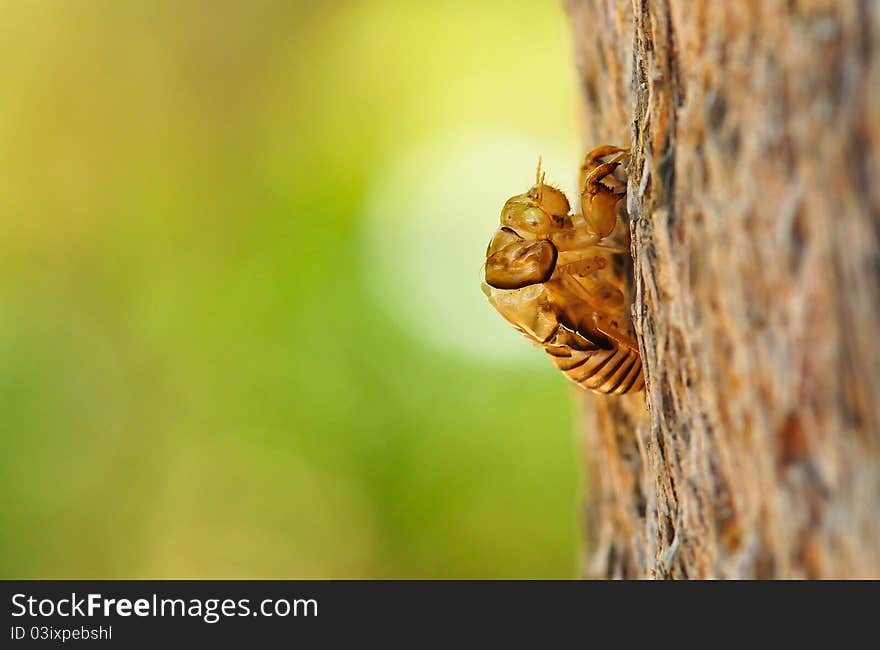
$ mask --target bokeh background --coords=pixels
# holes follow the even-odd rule
[[[529,187],[539,153],[552,180],[572,189],[580,148],[575,78],[566,18],[559,2],[498,1],[396,2],[9,0],[0,29],[0,418],[3,452],[0,456],[0,578],[390,578],[575,577],[578,564],[580,482],[574,404],[566,380],[492,311],[479,290],[481,260],[504,199]]]

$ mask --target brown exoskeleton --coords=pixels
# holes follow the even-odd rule
[[[642,390],[644,381],[638,347],[631,329],[625,283],[614,268],[615,260],[629,260],[628,233],[622,223],[624,243],[611,237],[625,211],[625,190],[612,174],[628,156],[628,149],[606,145],[595,149],[587,155],[581,169],[579,187],[581,213],[571,213],[569,201],[561,191],[545,183],[539,166],[535,185],[527,192],[510,198],[501,211],[501,225],[488,246],[483,290],[492,305],[520,332],[547,351],[555,365],[570,379],[581,386],[601,393],[618,394]]]

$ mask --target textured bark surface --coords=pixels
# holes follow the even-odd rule
[[[639,333],[648,386],[646,394],[619,398],[587,396],[586,452],[588,465],[587,574],[592,577],[709,578],[880,578],[880,182],[880,6],[875,2],[799,0],[716,2],[685,0],[572,0],[568,3],[585,106],[585,149],[605,143],[633,145],[628,195],[635,269],[634,321]]]

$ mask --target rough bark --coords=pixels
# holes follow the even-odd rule
[[[585,396],[588,479],[586,574],[593,577],[675,578],[880,578],[880,151],[880,6],[875,2],[799,0],[717,2],[686,0],[570,0],[568,5],[585,108],[585,149],[605,142],[632,144],[628,199],[634,261],[634,323],[639,334],[648,387],[645,394],[620,398]]]

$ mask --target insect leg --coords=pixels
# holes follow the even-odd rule
[[[585,175],[583,182],[583,191],[593,194],[599,191],[599,182],[614,171],[622,160],[629,156],[629,152],[622,152],[612,158],[607,162],[584,168]]]
[[[593,154],[588,155],[587,160],[581,170],[581,190],[580,194],[581,210],[584,220],[590,229],[599,235],[600,240],[611,234],[616,226],[621,208],[626,204],[621,203],[621,195],[605,186],[600,182],[614,171],[622,160],[629,156],[628,151],[615,148],[619,152],[608,161],[603,163],[590,159]]]
[[[596,245],[599,241],[599,235],[586,227],[576,227],[557,231],[550,234],[550,239],[559,252],[570,251],[580,251]]]
[[[591,150],[586,156],[581,169],[587,169],[592,167],[596,161],[606,156],[622,152],[629,153],[629,147],[619,147],[612,145],[604,145]]]
[[[589,318],[596,319],[601,318],[598,311],[603,311],[623,316],[624,300],[623,293],[611,283],[600,280],[590,280],[586,278],[577,279],[573,274],[564,274],[559,277],[565,289],[576,296],[584,303],[590,306]],[[606,332],[596,326],[599,331]]]
[[[595,247],[614,254],[630,254],[631,252],[628,247],[616,246],[605,244],[600,243],[595,245]]]
[[[621,160],[629,154],[629,147],[625,148],[609,145],[604,145],[591,151],[586,155],[580,171],[579,180],[579,186],[583,189],[585,185],[585,180],[592,170],[602,164],[601,159],[607,156],[615,154],[621,154],[615,157],[615,164]]]
[[[608,338],[616,342],[618,345],[629,348],[638,353],[639,349],[637,341],[632,337],[625,333],[618,327],[616,327],[605,318],[595,311],[593,317],[596,330]]]

